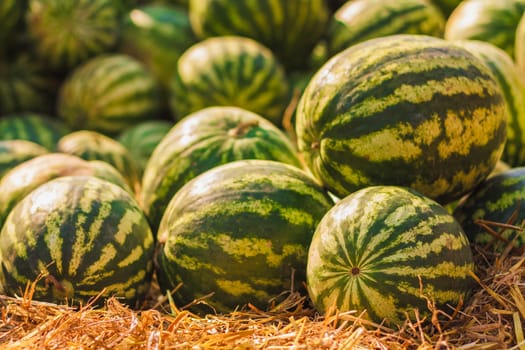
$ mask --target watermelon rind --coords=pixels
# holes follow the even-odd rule
[[[307,285],[309,294],[316,308],[322,313],[338,311],[342,312],[355,311],[359,316],[379,324],[385,323],[393,327],[401,327],[406,320],[420,320],[430,316],[429,302],[439,309],[454,308],[461,305],[467,300],[474,285],[471,275],[475,268],[469,242],[462,228],[452,215],[436,202],[411,189],[395,186],[371,186],[357,191],[338,201],[325,215],[317,226],[309,249],[307,269]]]

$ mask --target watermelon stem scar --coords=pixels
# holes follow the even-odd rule
[[[249,121],[251,122],[247,122],[241,123],[236,127],[228,131],[228,134],[233,137],[243,137],[251,128],[256,127],[259,125],[259,121]]]
[[[54,275],[48,274],[44,280],[46,287],[51,286],[52,290],[53,297],[58,300],[73,297],[74,293],[74,288],[72,283],[66,280],[59,281]]]
[[[50,274],[45,277],[45,283],[46,287],[48,287],[52,284],[53,288],[62,293],[66,292],[66,291],[65,287],[52,275]]]

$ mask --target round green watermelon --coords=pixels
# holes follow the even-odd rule
[[[159,247],[156,262],[159,284],[163,291],[177,289],[172,293],[176,305],[184,305],[208,295],[205,302],[218,312],[230,312],[249,303],[264,310],[284,292],[288,292],[293,288],[300,292],[305,279],[306,257],[312,235],[319,221],[333,204],[327,192],[301,169],[281,162],[265,160],[241,160],[215,167],[196,177],[181,188],[173,197],[163,217],[158,234]],[[212,311],[208,309],[199,312]]]
[[[399,0],[387,2],[383,0],[354,0],[348,1],[335,12],[332,18],[328,32],[328,51],[331,56],[357,43],[373,38],[396,34],[421,34],[442,37],[444,33],[445,19],[439,9],[433,4],[426,0]]]
[[[525,0],[505,0],[501,1],[481,0],[464,0],[453,11],[447,21],[445,28],[445,33],[444,37],[449,40],[477,40],[486,41],[506,51],[508,55],[514,58],[515,35],[517,27],[520,19],[525,12]]]
[[[168,88],[178,60],[182,53],[197,41],[189,20],[188,10],[167,4],[152,3],[133,8],[124,15],[118,50],[136,58],[142,62],[161,83],[163,87]]]
[[[522,254],[525,250],[525,167],[515,167],[496,174],[485,181],[463,199],[455,208],[453,214],[464,229],[471,242],[477,244],[495,252],[501,252],[511,244],[515,254]],[[520,228],[504,227],[500,224],[508,224]]]
[[[195,44],[185,51],[178,61],[176,72],[173,77],[170,89],[170,104],[176,119],[181,119],[189,114],[209,106],[235,106],[249,110],[263,116],[280,127],[283,113],[289,102],[290,93],[289,83],[283,67],[272,52],[267,48],[253,39],[237,36],[221,36],[203,40]]]
[[[500,159],[506,141],[507,119],[505,99],[497,81],[488,67],[468,51],[443,39],[422,35],[393,35],[370,40],[354,45],[334,56],[319,70],[309,82],[297,108],[296,130],[299,150],[312,174],[332,192],[341,198],[361,188],[376,185],[394,185],[410,187],[441,203],[447,203],[459,198],[486,178]]]
[[[90,58],[114,49],[119,38],[120,20],[120,1],[110,0],[28,0],[28,10],[26,16],[27,31],[32,41],[32,46],[38,57],[54,70],[66,72]]]
[[[133,307],[137,306],[149,290],[153,269],[154,239],[146,219],[138,205],[127,191],[107,181],[91,176],[68,176],[58,178],[41,185],[21,200],[13,209],[0,232],[0,283],[7,295],[20,294],[29,282],[37,281],[33,299],[38,300],[74,304],[85,304],[90,300],[101,295],[97,302],[102,305],[105,297],[114,296]]]
[[[106,163],[86,161],[76,156],[62,153],[48,153],[35,157],[20,164],[13,168],[0,179],[0,229],[11,210],[16,204],[33,190],[43,184],[58,177],[77,175],[94,176],[113,183],[117,185],[132,194],[132,192],[123,176],[113,167]]]
[[[475,271],[469,242],[462,228],[452,215],[436,202],[410,189],[396,186],[371,186],[357,191],[341,199],[324,215],[315,232],[309,249],[307,267],[307,286],[309,294],[316,308],[323,313],[337,309],[342,312],[356,310],[357,314],[378,324],[386,323],[391,326],[401,327],[406,319],[416,320],[415,308],[418,312],[420,319],[431,316],[426,297],[446,312],[448,307],[455,307],[465,302],[475,284],[469,275]]]
[[[85,62],[70,73],[60,88],[57,104],[58,114],[72,129],[77,130],[87,129],[110,135],[115,135],[121,132],[126,128],[144,121],[157,118],[161,108],[161,97],[158,82],[140,61],[128,55],[119,53],[99,55]]]
[[[251,38],[269,48],[289,71],[306,67],[308,63],[308,58],[313,48],[323,35],[329,20],[330,13],[326,0],[260,0],[242,1],[220,0],[189,0],[189,14],[192,26],[196,34],[202,39],[211,37],[233,35]]]
[[[184,184],[196,176],[216,166],[232,161],[244,159],[262,159],[279,161],[301,167],[301,163],[298,157],[294,146],[287,136],[269,121],[254,113],[237,107],[227,106],[218,106],[203,109],[187,116],[176,124],[160,142],[154,150],[146,166],[142,180],[141,202],[154,231],[158,226],[165,209],[173,196]]]

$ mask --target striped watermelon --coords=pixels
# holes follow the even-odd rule
[[[492,251],[501,252],[512,242],[515,254],[522,254],[525,250],[525,206],[525,167],[515,167],[493,176],[482,183],[455,207],[453,214],[462,226],[471,242],[484,246]],[[507,223],[522,229],[504,228],[496,225]],[[477,220],[484,220],[488,221],[486,228]],[[494,231],[495,235],[490,234],[490,229]]]
[[[461,40],[453,42],[468,50],[483,61],[491,70],[501,87],[506,101],[508,118],[507,139],[501,159],[513,167],[525,165],[525,74],[521,73],[510,56],[503,50],[487,42],[475,40]]]
[[[134,57],[142,62],[162,84],[167,90],[175,70],[177,61],[184,51],[198,41],[191,27],[187,10],[169,5],[152,3],[129,10],[124,17],[121,32],[121,38],[118,50]]]
[[[220,0],[189,0],[189,14],[192,26],[195,32],[201,39],[217,36],[235,35],[252,38],[272,50],[281,63],[289,70],[307,67],[309,54],[324,33],[330,14],[327,4],[325,0],[262,0],[242,1]]]
[[[0,233],[0,252],[2,272],[2,286],[8,295],[20,294],[27,284],[43,274],[44,278],[37,283],[34,298],[53,302],[84,303],[100,294],[122,298],[123,302],[135,306],[145,295],[149,289],[152,272],[154,241],[151,231],[139,206],[129,194],[121,188],[106,181],[90,176],[66,176],[48,182],[40,186],[19,202],[8,217]],[[99,304],[105,300],[99,299]]]
[[[479,40],[489,42],[507,52],[509,56],[514,57],[515,34],[520,19],[525,11],[525,0],[508,0],[498,1],[476,0],[464,0],[456,8],[448,18],[445,29],[445,38],[451,40]]]
[[[148,120],[125,129],[117,136],[116,140],[122,144],[128,151],[134,159],[139,169],[139,173],[142,175],[148,161],[155,148],[169,131],[174,124],[172,121],[164,120]]]
[[[50,150],[54,150],[59,139],[63,136],[70,132],[70,129],[60,120],[49,115],[38,113],[28,113],[14,113],[0,116],[0,140],[11,140],[20,139],[34,142]]]
[[[206,39],[193,45],[180,57],[170,90],[171,94],[170,104],[175,115],[179,119],[189,114],[210,106],[235,106],[250,110],[268,119],[276,124],[280,125],[283,113],[289,101],[289,83],[284,70],[271,51],[259,43],[251,39],[237,36],[224,36]]]
[[[186,183],[191,179],[207,170],[227,162],[244,159],[262,159],[279,161],[301,167],[295,148],[286,135],[270,122],[257,114],[237,107],[218,106],[203,109],[189,115],[177,123],[161,141],[154,151],[146,166],[142,182],[141,202],[154,231],[158,226],[164,211],[173,195]]]
[[[40,155],[48,153],[48,150],[42,146],[30,141],[22,140],[0,140],[0,179],[10,170],[19,164]]]
[[[84,130],[68,133],[60,139],[57,144],[57,151],[73,155],[85,160],[98,160],[106,162],[111,165],[121,173],[132,190],[137,194],[140,190],[140,184],[141,180],[140,167],[130,151],[117,141],[96,131]]]
[[[506,139],[507,119],[504,97],[497,82],[485,64],[466,50],[442,39],[420,35],[394,35],[370,40],[352,46],[333,57],[319,70],[309,83],[298,105],[296,127],[299,149],[312,173],[332,192],[341,198],[361,188],[374,185],[396,185],[409,187],[444,204],[459,198],[481,182],[492,170],[501,156]]]
[[[525,72],[525,13],[521,19],[518,26],[516,31],[515,52],[515,59],[517,64],[522,70],[522,72]]]
[[[439,37],[443,36],[445,24],[445,19],[439,9],[426,0],[400,0],[387,2],[380,0],[354,0],[347,2],[335,12],[331,22],[328,34],[328,52],[333,55],[357,43],[373,38],[396,34],[424,34]]]
[[[58,88],[60,83],[60,79],[51,74],[42,62],[35,61],[33,57],[20,49],[14,49],[16,53],[12,56],[2,57],[0,52],[0,114],[23,113],[28,112],[50,114],[55,114],[56,107],[55,102]]]
[[[109,134],[117,134],[121,132],[127,127],[149,119],[156,118],[161,106],[158,84],[153,77],[138,60],[127,55],[115,53],[94,57],[75,69],[68,77],[61,87],[58,99],[58,115],[65,120],[71,128],[78,130],[83,129],[93,130]]]
[[[113,183],[117,185],[130,193],[132,193],[123,176],[112,166],[106,163],[86,161],[78,157],[71,155],[59,153],[47,153],[33,158],[24,162],[13,168],[0,179],[0,228],[1,228],[7,216],[16,204],[33,190],[39,186],[49,181],[58,177],[77,175],[87,175],[97,177]]]
[[[120,17],[119,1],[109,0],[29,0],[29,9],[26,17],[27,31],[32,40],[32,45],[38,56],[48,64],[52,69],[60,71],[67,71],[90,58],[102,53],[112,50],[115,46],[119,37]]]
[[[453,308],[465,300],[474,284],[469,275],[474,271],[473,257],[467,237],[458,222],[442,206],[412,190],[394,186],[372,186],[357,191],[342,199],[323,217],[315,232],[309,249],[307,267],[307,285],[309,294],[316,308],[323,312],[335,307],[341,311],[357,310],[359,315],[366,310],[364,317],[380,324],[385,320],[388,324],[401,326],[407,317],[416,320],[414,309],[419,309],[419,319],[429,316],[427,301],[423,295],[431,298],[440,309],[449,305]]]
[[[159,248],[157,259],[157,272],[161,288],[166,292],[183,283],[174,293],[175,302],[179,305],[185,305],[195,299],[213,293],[206,301],[218,312],[227,312],[249,303],[261,308],[268,306],[271,299],[295,287],[300,288],[305,279],[307,249],[317,224],[333,203],[325,191],[309,176],[299,168],[280,162],[265,160],[240,160],[216,167],[200,175],[189,182],[174,195],[162,220],[158,234]]]

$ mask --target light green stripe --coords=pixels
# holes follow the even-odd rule
[[[99,259],[92,263],[86,270],[85,275],[95,275],[100,273],[100,271],[104,271],[106,266],[111,262],[118,256],[117,249],[111,244],[106,244],[101,250]]]
[[[216,282],[218,288],[228,294],[238,297],[247,295],[256,299],[257,300],[269,300],[272,296],[263,290],[254,289],[253,286],[248,283],[241,281],[237,280],[217,279]]]
[[[420,276],[427,280],[434,279],[441,277],[454,278],[459,278],[464,279],[468,277],[474,268],[473,264],[458,265],[453,262],[447,261],[442,262],[431,266],[423,266],[401,265],[381,268],[381,273],[387,274],[391,276],[393,281],[401,277],[416,277]],[[410,265],[410,260],[406,262]],[[396,261],[400,261],[398,258]]]
[[[139,245],[136,246],[136,247],[132,249],[128,256],[124,258],[120,261],[117,263],[118,268],[124,268],[134,264],[141,260],[145,253],[143,247]]]

